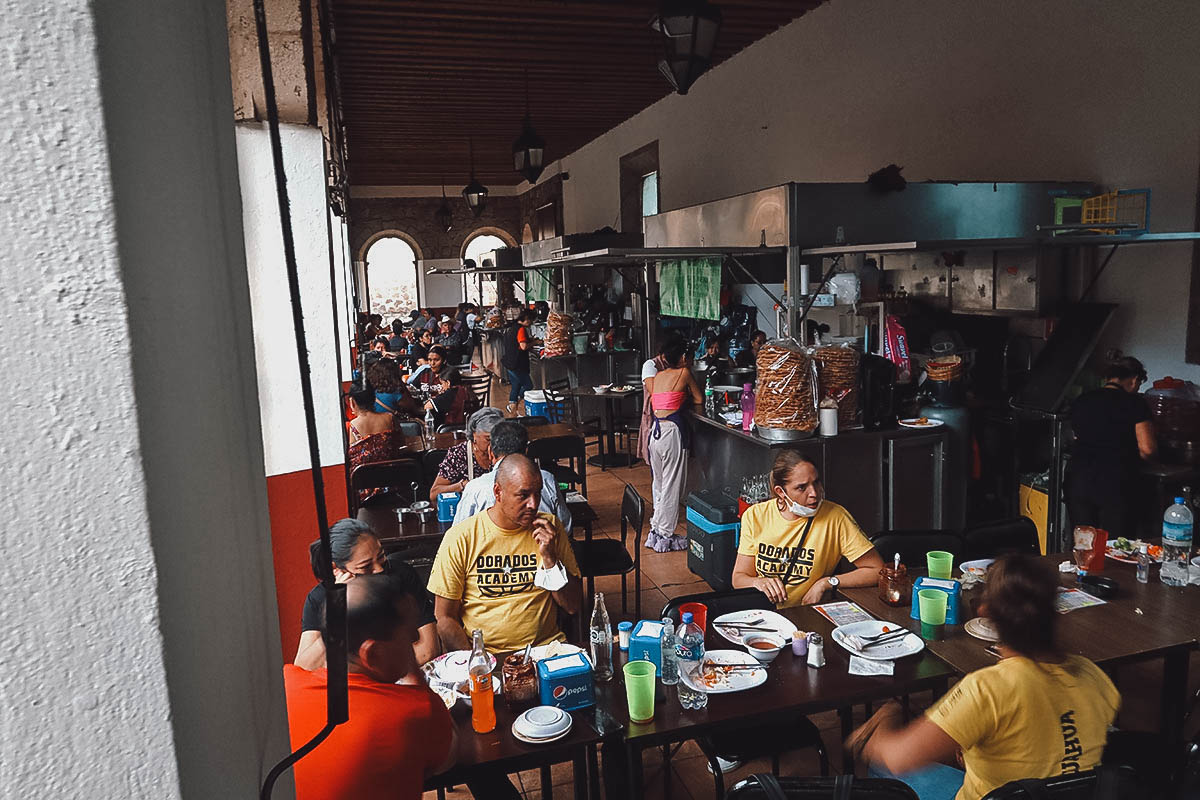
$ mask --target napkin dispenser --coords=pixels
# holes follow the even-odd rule
[[[591,663],[583,653],[577,652],[542,660],[537,663],[537,670],[540,701],[542,705],[550,705],[569,711],[595,705],[593,674]]]
[[[915,579],[912,589],[912,601],[910,617],[915,620],[919,620],[918,592],[922,589],[936,589],[946,592],[948,596],[946,618],[946,625],[955,625],[960,624],[960,613],[961,585],[958,580],[933,578],[923,576]]]
[[[628,660],[644,660],[652,662],[655,666],[656,677],[661,677],[661,659],[662,621],[642,620],[637,622],[630,637],[630,644],[628,654]]]

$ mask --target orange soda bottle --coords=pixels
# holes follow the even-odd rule
[[[469,677],[469,688],[472,705],[472,726],[476,733],[482,734],[491,732],[496,726],[492,677],[490,659],[484,647],[482,630],[475,629],[473,633],[473,643],[471,655],[468,663]]]

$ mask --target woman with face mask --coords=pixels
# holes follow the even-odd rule
[[[824,499],[824,492],[816,466],[795,450],[781,450],[776,457],[771,474],[774,498],[749,507],[742,518],[741,538],[732,578],[734,588],[755,587],[780,607],[820,603],[830,590],[842,586],[851,588],[875,585],[884,563],[850,514],[838,504]],[[854,565],[853,571],[837,576],[831,574],[842,557]]]

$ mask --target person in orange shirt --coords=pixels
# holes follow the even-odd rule
[[[297,800],[416,800],[422,796],[425,779],[452,766],[456,744],[455,728],[443,701],[424,684],[414,653],[419,617],[415,588],[387,574],[362,575],[347,584],[349,720],[335,728],[328,738],[294,765]],[[304,745],[325,726],[327,670],[308,671],[294,665],[286,665],[284,675],[291,744],[294,750]],[[409,685],[395,683],[404,678]]]

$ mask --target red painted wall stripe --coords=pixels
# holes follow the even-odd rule
[[[271,534],[282,651],[284,663],[291,663],[295,655],[301,630],[301,616],[306,595],[316,583],[310,564],[308,546],[317,536],[316,511],[310,470],[267,477],[267,490],[271,523]],[[323,468],[327,508],[330,524],[348,515],[344,466],[339,464]]]

